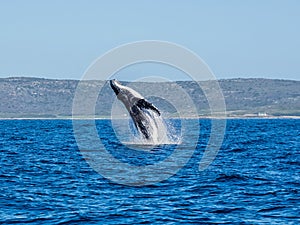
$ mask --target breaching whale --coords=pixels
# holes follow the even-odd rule
[[[130,115],[138,131],[142,134],[145,139],[150,140],[153,138],[153,130],[154,130],[152,126],[156,126],[153,116],[149,116],[149,110],[155,112],[156,116],[160,116],[160,112],[153,104],[149,102],[140,94],[131,88],[127,87],[123,85],[117,80],[113,79],[114,80],[110,80],[110,85],[119,100],[123,103]]]

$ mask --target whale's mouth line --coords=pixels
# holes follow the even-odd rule
[[[111,87],[117,96],[120,92],[120,89],[117,84],[118,82],[120,85],[120,81],[119,83],[116,79],[112,79],[114,80],[110,80],[110,85]]]

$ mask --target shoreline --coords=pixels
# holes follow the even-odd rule
[[[234,119],[300,119],[300,116],[261,116],[263,117],[257,116],[250,117],[244,116],[233,116],[223,117],[205,116],[201,116],[197,117],[164,117],[164,119],[223,119],[227,120]],[[74,117],[5,117],[1,118],[0,116],[0,120],[4,121],[5,120],[111,120],[111,118],[107,117],[96,117],[94,118],[90,117],[84,118]],[[119,120],[126,119],[128,118],[117,118],[114,120]]]

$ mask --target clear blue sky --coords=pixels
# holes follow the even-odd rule
[[[205,1],[193,0],[158,0],[154,1],[136,0],[117,1],[113,0],[102,1],[98,0],[63,1],[53,0],[49,1],[17,0],[0,0],[0,77],[17,76],[30,76],[52,78],[66,78],[79,79],[92,61],[112,48],[128,42],[143,40],[161,40],[173,42],[185,46],[198,54],[210,67],[217,78],[250,77],[278,78],[300,80],[300,1],[285,0],[279,1],[269,0],[235,0],[221,1],[209,0]]]

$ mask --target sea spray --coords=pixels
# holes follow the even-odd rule
[[[175,144],[180,144],[181,140],[180,135],[176,130],[173,123],[165,121],[162,116],[157,115],[157,113],[156,113],[151,110],[144,109],[145,114],[148,118],[145,125],[152,135],[149,139],[144,138],[144,136],[133,126],[131,126],[132,132],[134,134],[135,134],[133,139],[132,141],[137,145],[154,145]]]

